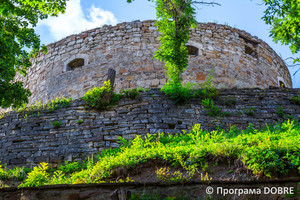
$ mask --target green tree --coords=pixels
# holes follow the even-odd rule
[[[300,51],[300,0],[262,0],[267,8],[264,13],[263,19],[265,23],[271,25],[270,35],[276,43],[279,42],[284,45],[289,45],[290,50],[294,55]],[[300,57],[294,59],[294,63],[298,62],[300,61]]]
[[[186,45],[189,39],[190,33],[190,28],[194,27],[198,24],[195,19],[195,9],[193,6],[194,4],[211,5],[219,5],[218,3],[212,2],[199,1],[187,0],[155,0],[157,20],[156,25],[161,35],[159,39],[161,44],[159,48],[155,53],[155,58],[160,61],[164,61],[167,70],[168,80],[167,85],[174,90],[179,90],[182,86],[182,74],[188,65],[188,53]],[[133,0],[127,0],[130,4]]]
[[[28,98],[31,94],[29,90],[23,88],[22,82],[13,82],[17,72],[25,76],[27,70],[31,65],[30,58],[35,57],[41,48],[43,52],[46,52],[46,46],[41,46],[39,37],[32,28],[35,27],[39,19],[45,19],[49,16],[55,16],[65,11],[66,4],[66,0],[1,0],[0,7],[0,107],[5,108],[10,107],[8,106],[18,107],[23,103],[28,103]],[[25,48],[30,49],[28,53]]]

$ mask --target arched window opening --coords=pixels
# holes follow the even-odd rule
[[[189,45],[187,45],[188,53],[190,55],[198,56],[199,52],[199,49],[196,47]]]
[[[84,66],[84,59],[80,58],[77,58],[71,61],[67,64],[67,71],[69,71],[73,70],[77,68],[79,68],[83,66]]]
[[[281,81],[279,81],[279,86],[282,88],[286,88],[285,84]]]

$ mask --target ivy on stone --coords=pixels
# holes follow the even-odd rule
[[[157,21],[156,24],[158,30],[161,34],[159,39],[160,41],[160,45],[159,49],[155,53],[155,58],[160,61],[164,61],[165,63],[166,72],[168,77],[168,81],[165,86],[165,89],[169,90],[178,91],[177,93],[181,93],[182,87],[182,74],[188,66],[188,51],[186,45],[188,43],[190,36],[190,28],[197,27],[197,22],[195,18],[195,9],[193,6],[194,4],[211,5],[219,5],[218,3],[212,2],[199,1],[187,0],[155,0]],[[130,4],[133,0],[127,0]]]

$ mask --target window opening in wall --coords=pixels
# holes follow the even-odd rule
[[[84,66],[84,59],[80,58],[77,58],[73,60],[67,64],[67,71],[73,70],[77,68],[79,68],[83,66]]]
[[[285,84],[281,81],[279,81],[279,86],[282,88],[286,88]]]
[[[245,44],[244,43],[245,49],[245,53],[253,57],[257,58],[258,56],[256,49],[258,44],[260,44],[256,41],[254,41],[245,36],[240,34],[239,37],[243,40]]]
[[[198,56],[199,50],[198,48],[190,45],[187,45],[188,53],[190,55]]]
[[[252,56],[253,57],[257,57],[257,54],[255,50],[249,46],[247,45],[245,45],[245,53]]]

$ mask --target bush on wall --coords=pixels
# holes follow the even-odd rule
[[[93,108],[101,110],[108,109],[106,108],[118,101],[120,97],[120,95],[118,95],[113,92],[112,91],[110,80],[106,81],[104,81],[104,86],[100,87],[94,87],[94,88],[87,91],[86,94],[81,98],[92,108]],[[109,96],[112,95],[111,99],[106,97]]]

